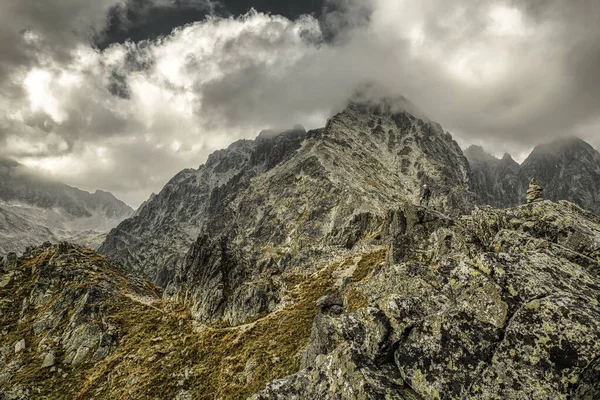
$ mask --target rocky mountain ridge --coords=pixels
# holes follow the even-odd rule
[[[312,131],[292,131],[269,137],[259,136],[256,141],[236,142],[226,150],[213,154],[200,170],[186,170],[173,179],[137,216],[124,222],[109,234],[100,251],[128,271],[139,274],[168,289],[167,295],[192,299],[194,314],[198,319],[210,322],[224,318],[233,325],[271,310],[281,301],[278,284],[269,277],[277,271],[320,264],[334,248],[350,249],[363,239],[361,231],[374,230],[381,224],[389,208],[408,201],[417,201],[421,185],[427,181],[437,192],[435,206],[450,214],[465,213],[472,205],[472,195],[468,188],[468,164],[456,142],[437,124],[420,119],[405,111],[394,112],[391,105],[355,103],[329,120],[325,128]]]
[[[128,206],[110,193],[98,190],[92,194],[40,176],[23,166],[11,160],[0,160],[0,254],[6,254],[11,251],[24,252],[27,246],[38,245],[46,241],[58,242],[62,240],[68,240],[96,247],[103,241],[106,233],[120,222],[133,215],[134,211]]]
[[[477,203],[483,205],[488,205],[501,208],[515,206],[523,203],[525,196],[526,186],[523,182],[528,183],[528,177],[521,167],[509,154],[505,154],[501,160],[485,152],[483,148],[479,146],[472,146],[464,151],[465,156],[468,160],[471,171],[471,180],[472,189],[477,195]]]
[[[485,152],[482,147],[472,146],[464,151],[470,165],[472,190],[477,194],[477,204],[499,207],[511,207],[522,203],[530,179],[535,176],[544,188],[545,196],[553,201],[566,200],[576,203],[600,216],[600,153],[587,143],[577,137],[557,139],[550,143],[537,146],[524,162],[520,165],[507,154],[502,159],[498,159]]]

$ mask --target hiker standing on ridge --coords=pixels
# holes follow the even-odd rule
[[[423,187],[423,192],[420,198],[420,203],[418,204],[422,205],[424,201],[425,202],[425,206],[428,207],[430,196],[431,198],[431,191],[429,188],[427,184],[426,183]]]

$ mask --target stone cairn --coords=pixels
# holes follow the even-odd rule
[[[539,183],[535,178],[532,178],[526,195],[526,200],[527,204],[542,201],[543,199],[543,189]]]

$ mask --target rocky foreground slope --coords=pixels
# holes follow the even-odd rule
[[[57,241],[68,240],[94,247],[99,246],[110,229],[114,228],[121,221],[133,215],[134,211],[128,206],[110,193],[98,190],[92,194],[43,177],[12,160],[0,159],[0,255],[5,255],[10,252],[24,252],[27,246],[39,245],[46,241]]]
[[[274,308],[240,324],[226,324],[227,318],[199,325],[190,299],[164,300],[158,286],[127,278],[94,252],[66,245],[30,249],[23,258],[9,257],[0,270],[0,399],[115,399],[456,399],[597,399],[600,395],[600,219],[570,203],[544,201],[506,210],[482,208],[465,217],[452,218],[406,203],[390,208],[378,224],[365,224],[343,234],[341,244],[354,237],[351,246],[332,247],[319,259],[294,268],[273,268],[248,280],[256,285],[265,278],[278,294]],[[208,250],[199,258],[223,257]]]

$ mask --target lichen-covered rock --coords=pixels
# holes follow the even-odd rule
[[[298,374],[279,381],[272,382],[266,389],[257,395],[250,398],[250,400],[296,400],[311,399],[334,400],[352,400],[356,399],[375,400],[383,399],[388,400],[415,400],[420,399],[410,388],[406,387],[397,370],[393,365],[377,365],[364,356],[361,352],[347,345],[342,345],[327,355],[318,356],[313,367],[303,371]]]
[[[54,353],[50,352],[45,355],[44,354],[43,362],[41,367],[44,368],[49,368],[54,366],[55,364],[55,357]]]
[[[45,397],[44,393],[76,389],[68,383],[77,373],[75,367],[85,369],[85,365],[93,366],[108,356],[116,348],[118,336],[114,326],[106,320],[115,304],[124,303],[124,295],[149,296],[157,297],[158,289],[141,282],[127,280],[123,274],[109,265],[106,259],[89,250],[70,244],[63,243],[55,246],[47,244],[37,248],[29,248],[24,256],[12,262],[13,266],[5,275],[12,277],[0,290],[0,399],[16,398],[20,399]],[[55,381],[62,382],[62,386],[49,385],[47,380],[53,378],[45,372],[58,366],[66,371],[53,376]],[[14,350],[9,353],[6,349]]]
[[[21,339],[15,344],[14,348],[14,352],[16,353],[20,353],[20,352],[25,350],[26,346],[26,344],[25,339]]]
[[[347,307],[344,313],[321,312],[315,319],[312,336],[306,351],[303,370],[293,376],[272,383],[256,398],[302,398],[302,393],[314,394],[315,398],[343,398],[345,391],[332,385],[334,378],[352,373],[337,355],[351,349],[355,352],[352,368],[377,372],[388,367],[388,377],[398,376],[394,383],[386,382],[389,393],[379,396],[404,396],[407,390],[420,399],[591,399],[600,389],[600,383],[597,379],[600,353],[600,280],[598,273],[600,234],[600,219],[570,203],[542,201],[509,210],[478,209],[472,215],[449,222],[429,211],[417,218],[410,218],[411,210],[397,210],[388,219],[386,239],[391,240],[389,263],[374,269],[366,279],[344,286],[339,296],[360,296],[365,300],[357,310]]]
[[[13,252],[11,252],[7,254],[6,258],[5,267],[8,269],[12,269],[17,267],[17,263],[18,257],[17,259],[17,254]]]

